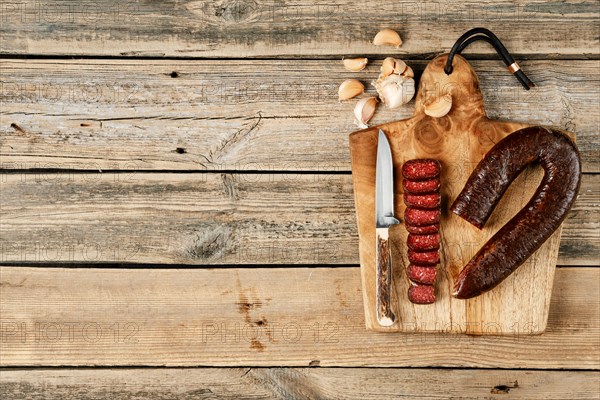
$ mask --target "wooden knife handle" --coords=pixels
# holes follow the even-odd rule
[[[389,326],[393,325],[395,318],[391,305],[392,281],[392,268],[391,249],[389,239],[389,228],[376,228],[376,236],[377,240],[376,251],[376,306],[377,320],[381,326]]]

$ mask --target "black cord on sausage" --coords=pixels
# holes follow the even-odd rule
[[[579,189],[581,173],[581,163],[577,147],[567,135],[559,131],[538,127],[529,127],[514,132],[496,144],[484,157],[470,176],[464,188],[452,205],[451,211],[481,229],[489,218],[495,207],[513,180],[529,165],[539,163],[544,170],[543,179],[530,201],[484,245],[462,270],[455,284],[455,297],[463,299],[474,297],[493,288],[505,279],[540,247],[560,225],[575,201]]]

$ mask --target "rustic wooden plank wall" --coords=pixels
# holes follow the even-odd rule
[[[597,371],[600,367],[599,227],[600,187],[600,111],[599,11],[597,1],[439,1],[328,2],[239,0],[207,1],[96,1],[92,3],[28,0],[2,2],[0,12],[0,367],[1,398],[145,398],[435,398],[598,398]],[[430,58],[449,49],[459,34],[474,26],[487,26],[500,37],[538,87],[525,93],[486,44],[475,44],[466,53],[480,77],[487,110],[492,117],[546,124],[576,132],[585,170],[581,194],[564,227],[547,332],[539,336],[478,337],[435,335],[374,335],[364,330],[347,136],[354,128],[351,113],[353,102],[337,103],[336,92],[340,81],[355,76],[367,84],[376,77],[382,59],[392,54],[408,60],[418,77]],[[400,49],[380,48],[369,43],[382,26],[399,30],[405,42]],[[340,58],[366,54],[372,61],[364,72],[352,74],[342,69]],[[412,115],[411,105],[399,110],[378,109],[374,124]]]

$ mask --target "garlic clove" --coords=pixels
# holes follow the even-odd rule
[[[394,59],[395,62],[394,71],[395,74],[399,74],[401,75],[405,72],[408,67],[404,61],[398,59]]]
[[[384,77],[388,76],[392,74],[398,74],[402,75],[408,67],[404,61],[390,57],[389,57],[384,60],[380,69],[381,72],[380,77]]]
[[[410,78],[406,78],[400,75],[393,74],[387,77],[381,77],[373,83],[382,102],[390,109],[396,108],[409,102],[414,95],[414,80]]]
[[[350,79],[343,81],[338,90],[338,96],[340,101],[349,99],[359,95],[363,93],[365,88],[363,84],[359,81],[355,79]]]
[[[354,109],[355,121],[359,128],[363,129],[368,127],[367,123],[372,117],[374,115],[377,103],[377,98],[373,97],[369,97],[367,98],[363,98],[358,101]]]
[[[394,72],[395,64],[395,59],[391,57],[385,58],[380,69],[381,73],[380,77],[381,76],[386,77],[390,75]]]
[[[440,118],[448,114],[451,109],[452,105],[452,97],[449,93],[443,96],[436,99],[430,103],[425,105],[424,110],[425,114],[432,117]]]
[[[399,75],[401,75],[407,78],[414,78],[414,73],[411,67],[407,66],[406,66],[405,70]]]
[[[366,66],[368,62],[368,58],[355,58],[351,59],[344,59],[342,60],[345,68],[350,71],[357,72],[363,70]]]
[[[398,48],[403,43],[398,33],[390,29],[383,29],[377,33],[374,39],[373,43],[376,45],[389,45],[394,46]]]

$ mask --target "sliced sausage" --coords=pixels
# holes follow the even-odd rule
[[[407,274],[410,280],[416,283],[426,284],[429,285],[433,285],[435,281],[436,277],[436,266],[423,266],[412,264],[411,263],[407,269]]]
[[[435,300],[435,290],[433,285],[435,282],[437,273],[436,266],[441,260],[438,252],[441,240],[439,230],[441,197],[439,192],[441,183],[440,178],[441,166],[439,161],[431,159],[418,159],[408,161],[402,166],[404,197],[404,201],[407,207],[404,214],[405,226],[409,233],[407,238],[408,256],[411,263],[406,270],[411,286],[408,291],[408,299],[415,304],[432,304]]]
[[[417,304],[432,304],[435,300],[435,294],[433,285],[416,284],[412,283],[408,291],[408,297],[411,302]]]
[[[416,226],[423,226],[435,224],[439,223],[440,217],[440,210],[438,209],[434,210],[420,209],[409,207],[407,207],[404,215],[406,224]]]
[[[434,179],[416,181],[404,179],[403,182],[403,188],[408,192],[412,194],[416,194],[435,193],[439,191],[440,187],[440,181],[438,177]]]
[[[439,208],[441,203],[441,197],[439,193],[434,193],[418,195],[416,194],[405,193],[403,197],[406,205],[411,207],[431,209]]]
[[[428,234],[440,232],[439,231],[440,226],[438,222],[437,224],[436,224],[421,226],[406,225],[406,227],[409,233],[416,234]]]
[[[434,178],[438,177],[440,173],[441,166],[438,160],[432,159],[413,159],[415,160],[410,160],[404,163],[402,169],[402,173],[404,178],[410,180],[422,180]]]
[[[407,240],[407,245],[409,249],[416,251],[430,251],[439,249],[440,243],[440,233],[433,233],[435,234],[417,235],[413,234],[409,234]]]
[[[438,250],[423,252],[419,252],[409,249],[408,254],[408,258],[410,262],[415,264],[422,265],[435,265],[440,263],[440,258]]]

